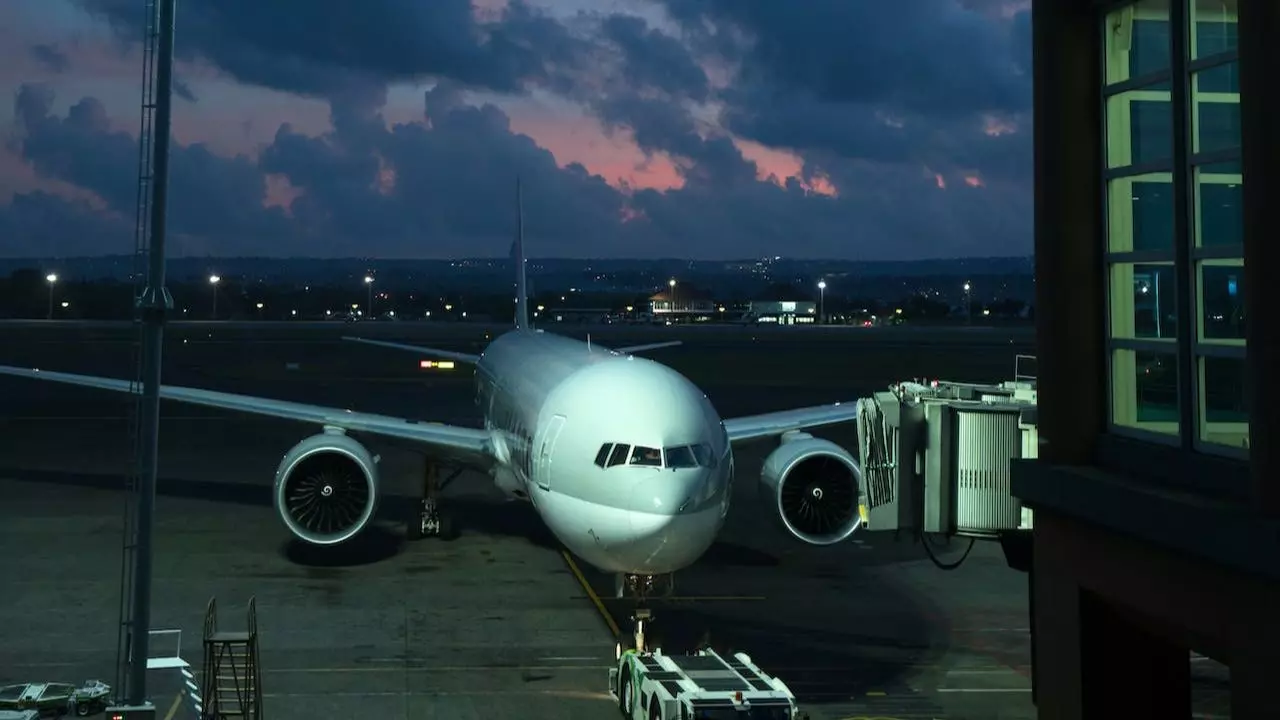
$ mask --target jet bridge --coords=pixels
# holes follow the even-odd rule
[[[1010,538],[1025,536],[1032,526],[1032,515],[1010,491],[1011,459],[1037,457],[1038,443],[1036,408],[1037,393],[1034,372],[1026,372],[1035,362],[1034,356],[1017,356],[1014,380],[992,385],[921,379],[898,383],[858,402],[858,433],[860,460],[867,488],[867,509],[863,531],[901,531],[922,538],[927,552],[941,568],[952,569],[939,563],[931,548],[931,538],[956,536],[979,540],[1000,540],[1013,566],[1022,564],[1010,554]]]

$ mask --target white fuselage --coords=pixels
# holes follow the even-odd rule
[[[703,393],[679,373],[659,363],[597,347],[562,336],[517,329],[494,340],[485,350],[476,368],[477,401],[497,445],[495,479],[506,492],[529,499],[547,526],[570,551],[604,571],[643,574],[670,573],[692,564],[710,547],[723,523],[731,496],[732,455],[722,421]]]

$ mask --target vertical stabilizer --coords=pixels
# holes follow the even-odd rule
[[[517,229],[511,252],[512,258],[515,262],[516,272],[516,328],[521,329],[530,329],[528,306],[528,292],[526,274],[526,257],[525,253],[522,196],[522,188],[519,176],[517,176],[516,188],[517,202]]]

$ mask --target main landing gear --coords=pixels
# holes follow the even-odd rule
[[[427,537],[434,537],[448,540],[456,537],[456,528],[451,514],[441,507],[440,493],[463,472],[463,468],[455,468],[448,476],[441,479],[441,467],[428,457],[425,461],[422,496],[419,506],[408,519],[407,528],[407,539],[414,541]]]

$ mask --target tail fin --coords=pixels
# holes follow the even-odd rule
[[[526,261],[524,245],[524,235],[522,197],[522,189],[520,179],[517,175],[516,189],[517,201],[517,231],[511,250],[511,257],[515,261],[516,271],[516,313],[515,320],[517,329],[531,329],[528,307],[528,292],[526,274]]]

